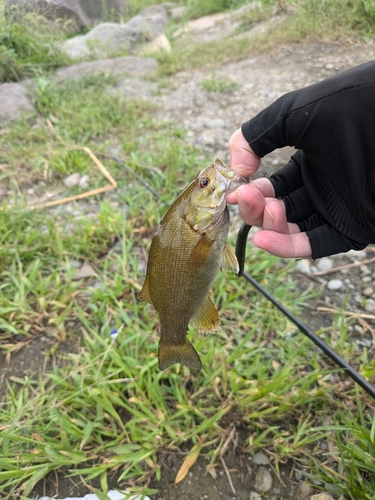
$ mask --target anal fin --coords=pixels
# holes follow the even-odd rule
[[[207,334],[216,332],[219,328],[220,324],[220,315],[208,294],[205,301],[196,314],[192,319],[192,322],[196,328],[199,333]]]

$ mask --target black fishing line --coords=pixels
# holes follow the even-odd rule
[[[244,270],[247,240],[248,234],[251,228],[248,224],[244,223],[239,230],[236,242],[235,252],[239,265],[238,277],[243,276],[255,288],[260,292],[282,312],[287,317],[297,326],[299,330],[317,345],[332,361],[345,370],[348,375],[356,382],[370,395],[375,399],[375,388],[366,380],[318,336],[311,330],[285,307],[270,293],[248,274]],[[111,157],[121,165],[132,175],[158,199],[162,196],[124,162],[107,148],[101,144],[106,150]]]

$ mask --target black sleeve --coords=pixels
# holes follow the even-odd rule
[[[274,150],[288,145],[298,149],[292,160],[300,171],[298,182],[306,188],[306,193],[315,211],[339,233],[359,247],[375,242],[375,60],[367,63],[308,87],[286,94],[242,126],[242,132],[256,154],[262,157]],[[276,189],[277,196],[284,196],[283,191],[291,192],[291,183],[296,182],[291,174],[282,170],[270,178]]]

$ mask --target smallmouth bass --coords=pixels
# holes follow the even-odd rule
[[[217,273],[220,268],[238,272],[238,264],[235,254],[226,243],[229,226],[229,214],[225,195],[250,180],[237,174],[218,159],[213,164],[205,167],[174,201],[162,218],[151,243],[145,281],[139,297],[153,305],[159,316],[160,322],[160,338],[158,354],[159,368],[163,370],[176,363],[181,363],[192,369],[202,369],[202,364],[198,354],[187,338],[188,325],[191,320],[198,332],[209,333],[217,331],[220,324],[219,314],[210,297],[210,289]]]

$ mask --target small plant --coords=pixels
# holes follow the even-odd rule
[[[223,79],[219,77],[214,73],[213,73],[210,78],[202,81],[202,88],[208,92],[230,92],[236,89],[238,85],[236,81]]]

